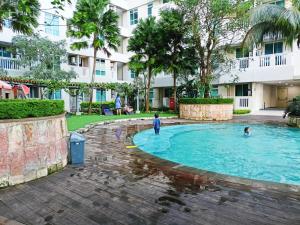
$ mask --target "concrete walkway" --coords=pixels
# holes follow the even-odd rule
[[[300,225],[300,192],[286,185],[282,188],[262,185],[247,185],[236,182],[223,181],[205,172],[201,173],[191,169],[185,170],[179,168],[176,164],[158,159],[134,149],[127,149],[126,146],[132,145],[131,138],[134,133],[151,126],[151,121],[131,121],[97,126],[85,134],[87,139],[86,148],[86,166],[78,167],[67,166],[63,171],[32,182],[0,190],[0,216],[26,224],[41,225],[94,225],[98,224],[105,225],[126,224],[139,225],[254,225]],[[254,122],[278,123],[282,119],[278,117],[261,117],[246,116],[234,118],[233,122],[245,121]],[[179,120],[162,120],[165,125],[186,122]]]
[[[255,111],[251,112],[251,115],[262,116],[275,116],[282,117],[284,112],[284,110],[274,109],[275,110],[271,109],[266,109],[268,110],[263,110]]]

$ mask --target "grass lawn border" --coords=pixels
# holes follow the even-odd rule
[[[146,114],[145,113],[141,113],[141,114],[128,115],[116,116],[118,115],[111,116],[95,115],[90,115],[72,116],[68,118],[67,119],[68,130],[69,132],[80,131],[80,132],[90,128],[91,126],[104,124],[105,123],[119,122],[133,120],[140,120],[153,119],[154,117],[154,113],[150,113]],[[160,117],[163,118],[169,119],[170,118],[178,118],[178,114],[172,113],[160,113]]]

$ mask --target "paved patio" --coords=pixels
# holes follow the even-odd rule
[[[225,181],[209,173],[185,169],[175,164],[152,157],[135,149],[127,149],[126,146],[131,145],[131,136],[136,132],[150,126],[151,121],[130,121],[126,122],[97,126],[85,134],[87,139],[86,148],[86,165],[78,168],[69,166],[61,172],[32,182],[0,190],[0,214],[2,221],[6,221],[3,217],[26,224],[52,224],[69,225],[120,224],[153,225],[158,224],[173,225],[190,224],[215,225],[239,225],[243,224],[300,225],[300,196],[299,189],[281,185],[283,187],[252,184],[239,184],[234,181]],[[245,116],[235,118],[234,121],[243,121],[277,123],[282,120],[278,117],[263,117]],[[185,122],[180,120],[163,120],[164,124],[171,124]]]

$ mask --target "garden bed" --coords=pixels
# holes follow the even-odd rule
[[[214,99],[192,98],[183,98],[185,99],[180,99],[179,104],[180,102],[180,118],[186,119],[199,120],[209,120],[207,121],[213,120],[217,121],[224,120],[229,120],[233,118],[233,99]]]
[[[0,107],[0,139],[0,187],[18,184],[39,178],[47,175],[63,168],[67,163],[68,146],[67,141],[67,133],[66,121],[64,111],[64,101],[36,100],[0,100]]]

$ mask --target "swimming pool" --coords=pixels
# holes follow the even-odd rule
[[[228,124],[195,124],[191,125],[182,125],[162,127],[159,135],[155,135],[153,129],[146,130],[136,134],[133,140],[135,144],[142,150],[158,157],[188,166],[197,168],[222,174],[260,180],[300,185],[300,129],[266,125]],[[251,137],[246,137],[243,133],[245,126],[251,126],[252,132]]]

